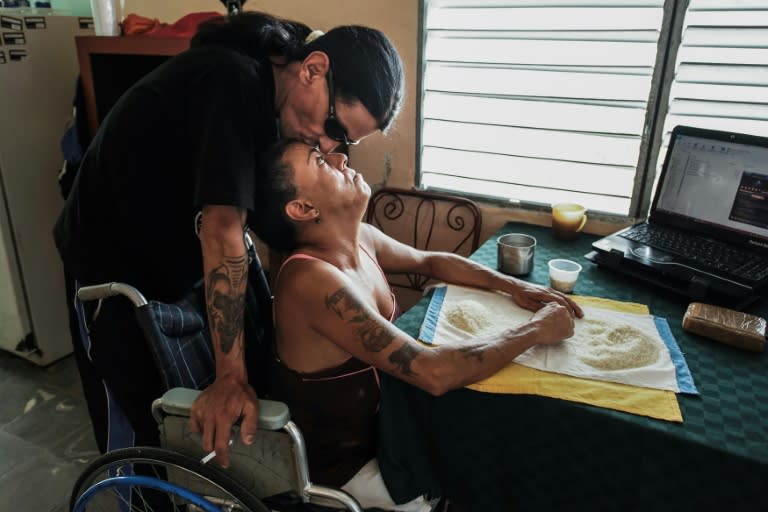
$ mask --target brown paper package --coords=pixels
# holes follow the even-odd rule
[[[759,352],[764,350],[766,330],[766,320],[760,317],[725,308],[712,305],[694,302],[689,305],[683,319],[683,328],[687,331],[724,343],[747,350]]]

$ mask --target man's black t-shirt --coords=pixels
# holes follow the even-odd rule
[[[176,300],[203,276],[200,242],[195,233],[194,216],[203,205],[230,205],[252,210],[257,196],[255,188],[256,161],[260,153],[277,139],[273,73],[269,59],[257,60],[227,48],[193,48],[169,60],[133,86],[113,107],[87,151],[73,189],[54,229],[55,240],[66,266],[84,284],[119,280],[135,286],[149,298],[165,301]]]

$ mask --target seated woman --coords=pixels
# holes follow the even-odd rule
[[[362,221],[371,190],[361,174],[348,167],[344,154],[323,154],[317,149],[294,140],[283,140],[268,154],[261,173],[259,188],[267,191],[256,213],[272,221],[259,224],[258,236],[273,249],[292,252],[279,271],[273,288],[277,359],[269,382],[273,398],[285,401],[306,439],[313,482],[343,487],[360,500],[363,506],[394,507],[379,474],[375,460],[376,420],[379,404],[379,370],[436,395],[488,378],[535,344],[556,344],[573,334],[573,316],[583,316],[579,307],[563,294],[509,277],[453,254],[421,251],[395,241]],[[450,283],[505,292],[519,305],[534,312],[530,322],[497,335],[480,337],[470,346],[455,347],[447,346],[427,347],[391,324],[398,309],[383,272],[416,272]],[[367,500],[377,485],[365,479],[367,474],[375,476],[384,501]],[[430,510],[423,502],[396,510]]]

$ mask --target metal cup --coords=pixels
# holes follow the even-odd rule
[[[524,234],[515,233],[503,235],[497,239],[497,251],[498,269],[503,273],[517,276],[529,274],[533,270],[535,247],[537,242],[535,238]]]

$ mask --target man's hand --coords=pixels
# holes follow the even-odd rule
[[[228,376],[220,376],[207,388],[201,393],[192,405],[190,416],[190,428],[192,432],[200,433],[202,437],[203,449],[207,452],[216,450],[216,461],[225,469],[229,464],[229,442],[232,435],[232,426],[241,419],[240,430],[241,441],[247,445],[252,443],[257,430],[258,410],[257,394],[247,382]]]
[[[531,323],[535,326],[539,335],[536,343],[544,345],[554,345],[573,335],[574,329],[574,320],[571,312],[564,306],[555,302],[550,302],[542,307],[535,313],[531,319]]]
[[[579,318],[583,318],[583,311],[573,300],[562,293],[552,289],[528,283],[524,281],[515,280],[516,284],[515,289],[511,293],[513,299],[519,306],[534,312],[539,311],[545,304],[554,302],[564,307],[573,316]]]

